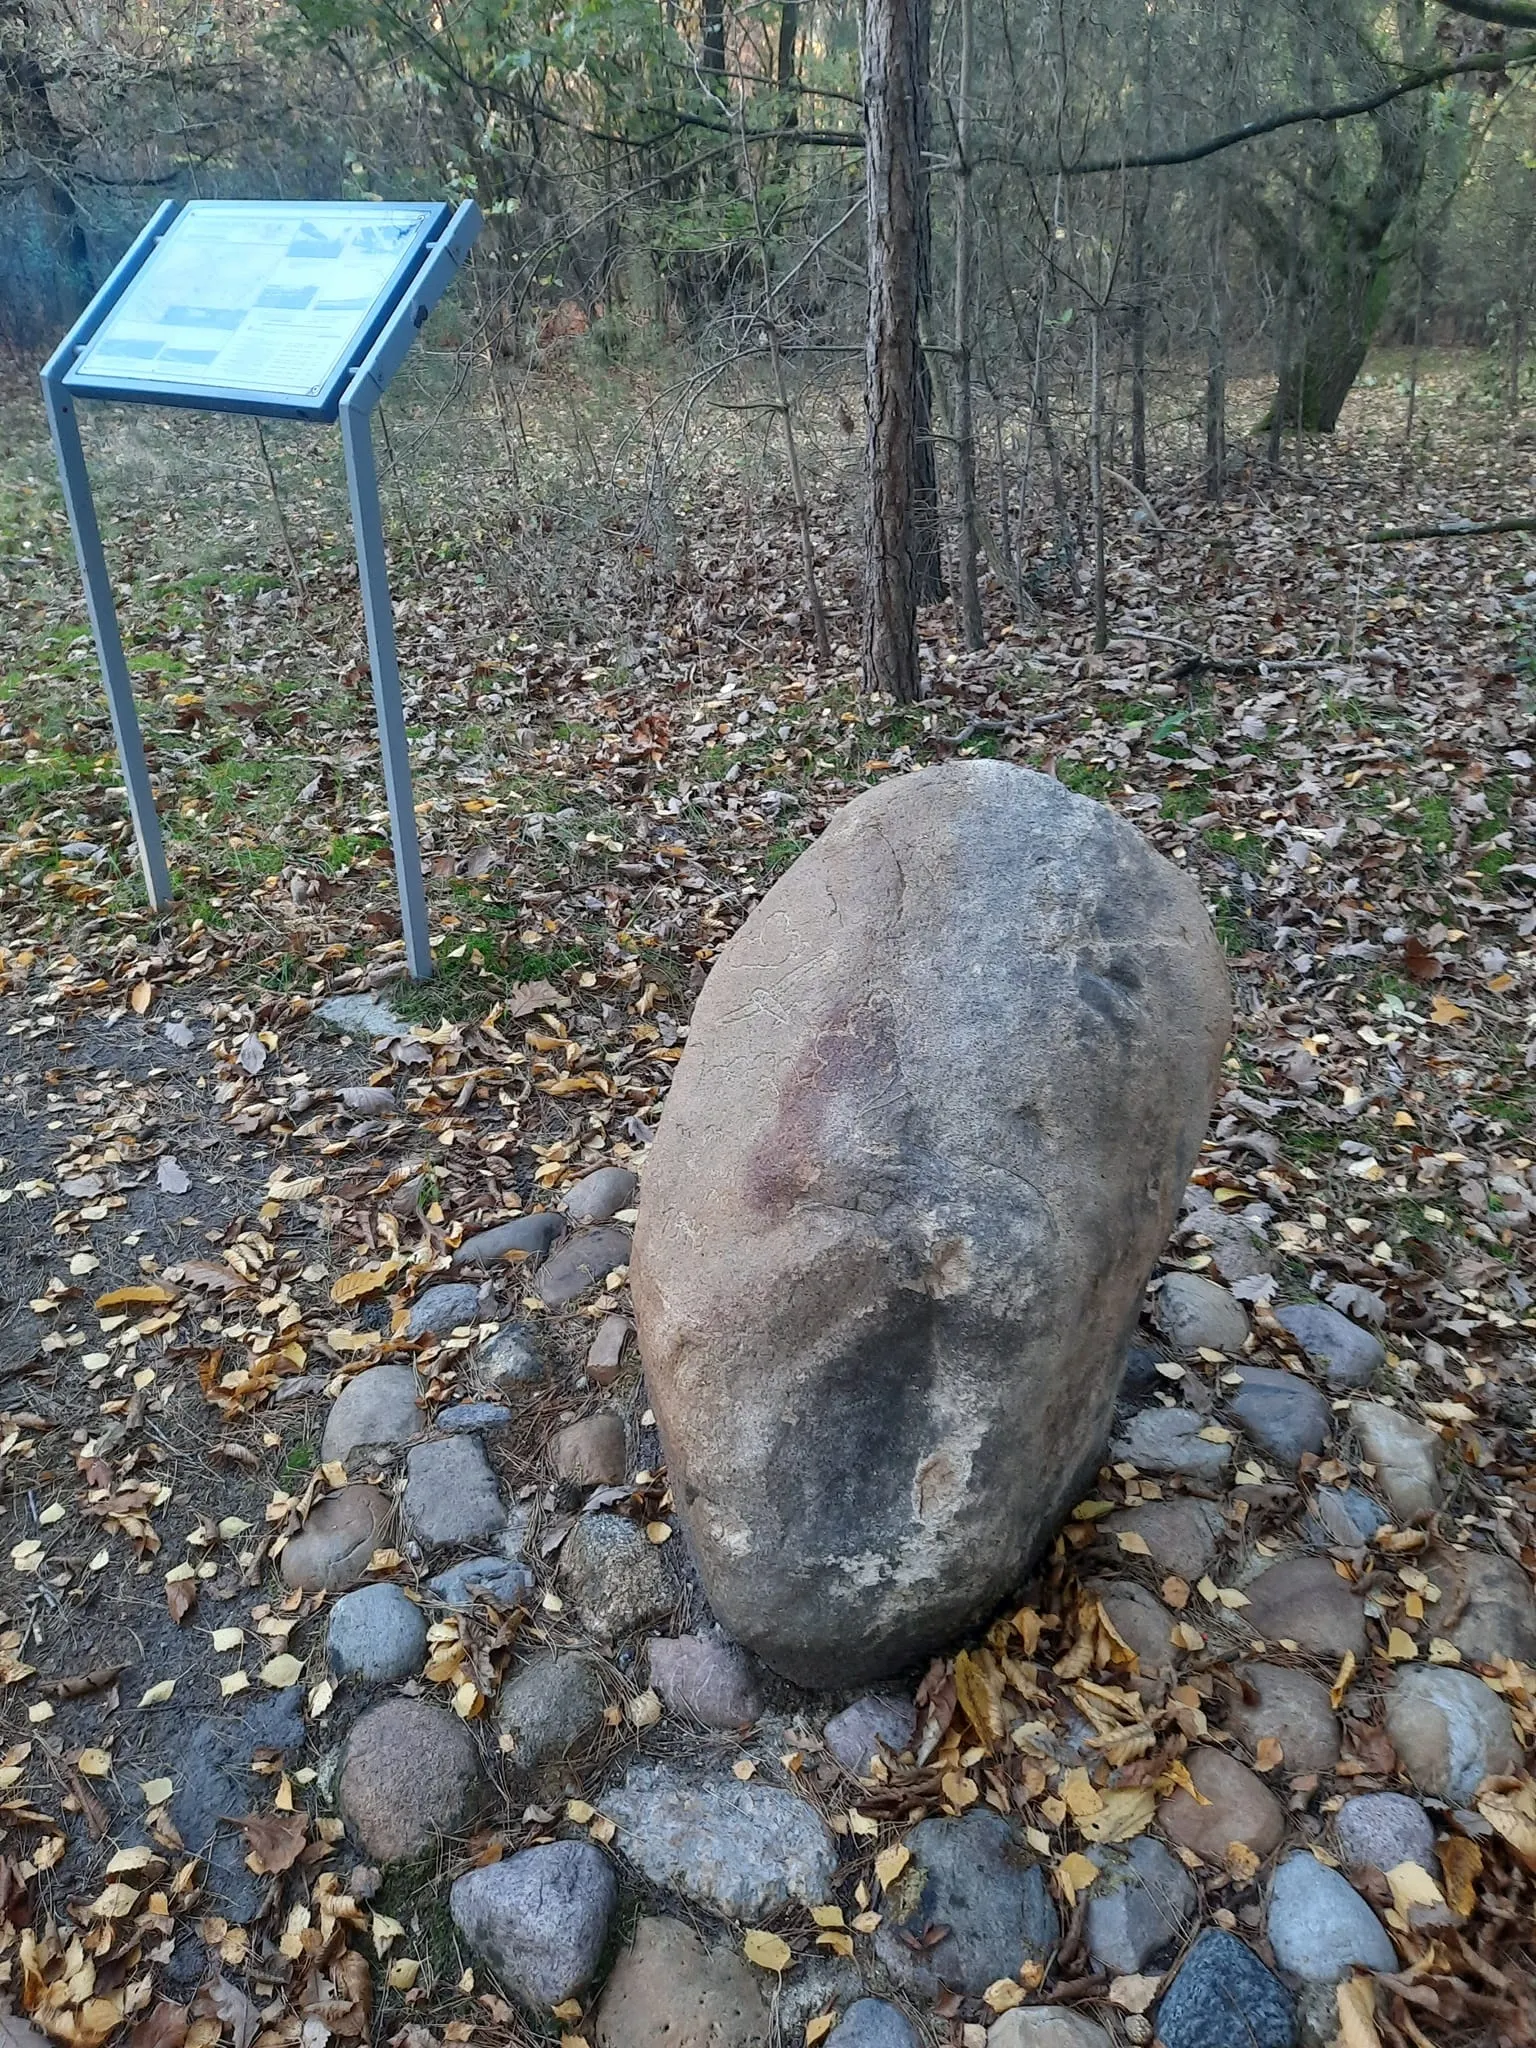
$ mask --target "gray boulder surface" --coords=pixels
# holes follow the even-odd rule
[[[613,1870],[601,1849],[591,1842],[562,1841],[526,1849],[499,1862],[463,1873],[450,1891],[450,1915],[470,1946],[487,1961],[503,1984],[531,2011],[540,2014],[567,1998],[596,1972],[619,1895]]]
[[[789,1791],[732,1777],[694,1776],[663,1765],[636,1764],[604,1799],[604,1811],[617,1825],[616,1845],[652,1884],[674,1888],[693,1905],[726,1918],[753,1924],[796,1901],[807,1906],[829,1900],[837,1866],[832,1838],[815,1810]]]
[[[1288,1976],[1311,1982],[1337,1982],[1358,1965],[1374,1971],[1391,1971],[1397,1963],[1391,1939],[1366,1902],[1336,1870],[1328,1868],[1305,1851],[1284,1858],[1275,1871],[1270,1888],[1267,1933],[1277,1964]]]
[[[366,1683],[389,1684],[414,1676],[420,1670],[426,1649],[427,1623],[419,1607],[394,1583],[376,1583],[344,1594],[331,1609],[327,1634],[327,1655],[332,1668],[341,1676],[357,1678]]]
[[[321,1446],[321,1462],[352,1459],[374,1451],[389,1456],[424,1433],[425,1419],[418,1404],[418,1383],[414,1369],[407,1365],[384,1364],[366,1369],[346,1382],[327,1418]]]
[[[1371,1332],[1325,1304],[1307,1302],[1277,1309],[1275,1318],[1295,1339],[1312,1361],[1322,1367],[1329,1388],[1336,1393],[1367,1386],[1385,1362],[1385,1348]]]
[[[849,803],[725,947],[703,990],[644,1178],[630,1275],[646,1381],[708,1601],[727,1632],[797,1683],[847,1686],[903,1668],[985,1613],[1018,1584],[1096,1468],[1112,1418],[1122,1359],[1209,1116],[1231,1015],[1223,958],[1193,884],[1111,812],[1009,763],[969,760],[894,779]]]
[[[1060,1936],[1059,1922],[1040,1867],[1017,1829],[991,1809],[978,1807],[958,1819],[927,1819],[903,1837],[912,1857],[887,1894],[887,1911],[876,1936],[876,1954],[895,1982],[917,1997],[934,1998],[945,1986],[977,1997],[996,1979],[1015,1975],[1026,1960],[1044,1961]],[[935,1940],[930,1935],[940,1927],[948,1931]]]

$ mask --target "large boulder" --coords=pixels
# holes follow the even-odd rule
[[[1194,885],[1113,813],[1045,777],[1002,763],[973,760],[896,778],[850,803],[768,894],[723,952],[705,985],[644,1177],[631,1274],[646,1381],[708,1598],[726,1629],[802,1684],[847,1686],[900,1669],[949,1639],[1012,1591],[1091,1478],[1108,1435],[1125,1347],[1209,1117],[1231,1016],[1224,962]]]

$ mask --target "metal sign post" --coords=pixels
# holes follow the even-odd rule
[[[43,393],[150,906],[165,909],[173,892],[75,410],[77,396],[332,422],[340,419],[408,968],[415,980],[431,978],[431,951],[370,419],[411,344],[467,256],[482,226],[477,206],[409,205],[197,201],[181,208],[168,201],[149,222],[42,370]]]

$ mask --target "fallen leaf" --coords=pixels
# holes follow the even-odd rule
[[[249,2048],[261,2024],[259,2011],[249,1997],[237,1986],[229,1982],[216,1967],[194,1997],[191,2008],[194,2019],[201,2016],[217,2019],[232,2032],[232,2048]]]
[[[116,1310],[140,1307],[166,1306],[174,1303],[177,1297],[173,1291],[161,1285],[148,1284],[120,1287],[97,1298],[94,1305],[98,1312],[109,1313]]]
[[[1468,1917],[1475,1911],[1477,1903],[1475,1881],[1482,1873],[1484,1860],[1481,1848],[1466,1837],[1454,1835],[1442,1838],[1436,1845],[1436,1855],[1440,1864],[1445,1895],[1452,1912],[1461,1917]]]
[[[1057,1864],[1054,1873],[1059,1883],[1069,1912],[1075,1907],[1079,1894],[1090,1888],[1100,1875],[1099,1867],[1080,1851],[1072,1851]]]
[[[1374,2018],[1376,1990],[1374,1981],[1370,1976],[1358,1976],[1339,1983],[1336,1992],[1339,2027],[1336,2048],[1382,2048]]]
[[[1479,1792],[1476,1799],[1477,1810],[1507,1842],[1521,1863],[1529,1870],[1536,1870],[1536,1784],[1526,1779],[1494,1781]]]
[[[1406,1922],[1411,1922],[1411,1912],[1416,1907],[1441,1907],[1446,1903],[1441,1889],[1428,1872],[1415,1862],[1404,1861],[1385,1873],[1392,1896],[1394,1911]]]
[[[261,1875],[278,1874],[290,1868],[305,1848],[307,1836],[307,1817],[301,1813],[276,1813],[254,1812],[241,1817],[239,1824],[248,1844],[247,1867]]]
[[[1340,1709],[1356,1670],[1356,1659],[1353,1651],[1345,1651],[1330,1690],[1330,1701],[1336,1712]]]
[[[1140,1835],[1151,1825],[1156,1813],[1156,1793],[1151,1786],[1138,1787],[1114,1787],[1104,1793],[1100,1810],[1078,1819],[1079,1832],[1087,1839],[1102,1844],[1122,1842]]]
[[[1021,1985],[1015,1979],[999,1979],[988,1985],[982,1994],[983,2003],[994,2013],[1001,2014],[1023,2004],[1026,1994]]]
[[[167,1193],[178,1196],[187,1194],[191,1184],[189,1176],[173,1156],[167,1155],[160,1159],[157,1170],[157,1181],[160,1188]]]
[[[330,1289],[330,1300],[337,1305],[345,1305],[385,1288],[399,1270],[401,1261],[391,1260],[382,1265],[346,1273],[338,1277]]]
[[[275,1689],[284,1690],[296,1683],[302,1674],[303,1666],[300,1660],[290,1652],[284,1652],[270,1660],[260,1668],[259,1675],[263,1683]]]
[[[1466,1020],[1470,1012],[1441,993],[1437,993],[1432,1000],[1430,1010],[1430,1021],[1436,1026],[1447,1027]]]
[[[911,1851],[900,1843],[891,1845],[879,1852],[875,1860],[875,1875],[882,1889],[888,1891],[907,1866],[911,1859]]]
[[[162,1998],[147,2016],[134,2026],[127,2037],[127,2048],[182,2048],[188,2029],[188,2008]]]
[[[147,1012],[153,1000],[154,991],[152,985],[146,982],[139,982],[131,989],[129,999],[130,1005],[136,1015],[143,1016]]]
[[[160,1681],[148,1688],[137,1703],[142,1708],[157,1706],[169,1700],[174,1693],[176,1681],[172,1679]]]
[[[747,1960],[759,1969],[780,1973],[789,1968],[792,1962],[792,1953],[781,1937],[762,1929],[747,1930],[743,1939],[743,1952]]]

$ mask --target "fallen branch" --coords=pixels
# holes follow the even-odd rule
[[[1536,531],[1536,513],[1483,522],[1461,520],[1407,527],[1382,528],[1364,537],[1370,544],[1440,538],[1471,537],[1494,534]]]

